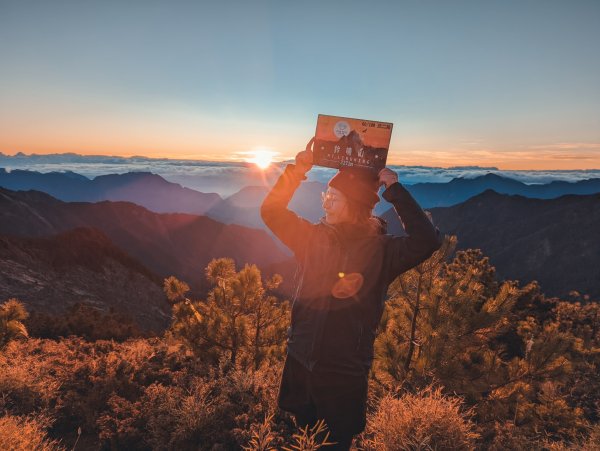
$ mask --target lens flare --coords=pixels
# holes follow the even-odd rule
[[[363,276],[359,273],[349,273],[339,272],[338,275],[339,278],[334,285],[332,289],[332,294],[335,298],[340,299],[346,299],[355,296],[361,288],[363,286],[364,280]]]
[[[263,170],[269,167],[273,160],[274,152],[266,150],[258,150],[253,153],[252,157],[247,160],[248,162],[256,164],[259,168]]]

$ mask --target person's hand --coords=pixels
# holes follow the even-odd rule
[[[385,185],[386,189],[390,187],[394,183],[398,182],[398,177],[396,173],[388,168],[384,168],[378,173],[379,179],[379,186],[384,185]]]
[[[295,171],[303,176],[312,168],[313,158],[312,145],[314,141],[314,138],[311,138],[307,145],[305,150],[300,152],[296,155],[295,162]]]

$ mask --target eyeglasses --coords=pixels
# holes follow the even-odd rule
[[[340,201],[341,198],[337,196],[336,196],[329,192],[322,192],[321,195],[322,202],[325,203],[329,202],[334,203]]]

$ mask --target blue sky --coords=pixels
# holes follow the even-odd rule
[[[496,1],[274,2],[41,1],[0,2],[0,152],[66,152],[182,158],[237,159],[258,148],[272,149],[283,159],[294,155],[313,133],[318,112],[394,122],[390,162],[442,166],[473,164],[511,169],[559,169],[600,168],[600,26],[600,1]]]

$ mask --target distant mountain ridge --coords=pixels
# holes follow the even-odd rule
[[[264,186],[248,186],[218,203],[214,207],[207,211],[206,215],[227,224],[241,224],[249,227],[267,229],[260,216],[260,206],[271,188]],[[326,185],[319,182],[305,182],[300,185],[288,207],[299,215],[313,222],[318,221],[324,214],[321,204],[321,193],[327,189]]]
[[[82,201],[95,202],[103,200],[126,201],[132,202],[159,213],[189,213],[209,216],[221,222],[259,228],[264,228],[258,209],[268,190],[268,186],[247,186],[223,200],[217,193],[204,193],[169,182],[160,176],[149,172],[135,172],[98,176],[91,180],[74,172],[60,172],[40,173],[35,171],[17,170],[7,171],[0,167],[0,186],[13,190],[27,190],[32,189],[45,192],[63,201]],[[421,183],[405,186],[423,208],[455,205],[489,189],[505,194],[516,194],[532,198],[548,199],[568,194],[591,194],[600,192],[600,178],[593,178],[576,182],[555,181],[539,185],[529,185],[510,178],[490,173],[474,178],[456,178],[444,183]],[[301,183],[290,204],[290,208],[310,221],[316,221],[323,215],[320,193],[326,190],[326,184],[313,181]],[[382,200],[376,207],[375,212],[381,216],[391,205]]]
[[[584,195],[567,195],[554,199],[530,199],[522,196],[499,194],[490,189],[458,205],[447,207],[430,209],[435,223],[442,232],[458,236],[458,248],[480,248],[496,268],[499,276],[523,282],[538,280],[546,294],[556,296],[565,296],[572,290],[576,290],[600,300],[600,194]]]
[[[44,192],[64,201],[79,201],[94,202],[106,200],[133,202],[158,213],[180,213],[203,214],[222,199],[217,193],[202,193],[168,181],[158,175],[147,172],[130,172],[122,174],[101,175],[91,179],[70,171],[62,172],[39,173],[35,171],[19,170],[13,170],[9,172],[0,167],[0,186],[13,190],[36,190]]]
[[[600,178],[595,178],[576,182],[554,181],[548,184],[534,185],[529,185],[516,180],[491,173],[473,178],[456,178],[446,183],[420,183],[412,185],[406,185],[407,190],[411,193],[423,208],[428,208],[454,205],[460,203],[489,189],[502,194],[519,195],[531,198],[546,199],[554,198],[568,194],[575,194],[586,195],[600,192]]]
[[[161,276],[175,275],[198,288],[204,283],[204,269],[212,258],[225,257],[233,258],[239,264],[254,263],[262,268],[287,258],[266,232],[237,225],[226,225],[204,216],[185,214],[157,214],[133,203],[104,201],[96,203],[73,202],[67,203],[56,199],[44,193],[36,191],[12,191],[0,188],[0,233],[18,236],[39,237],[57,234],[78,227],[91,227],[101,230],[117,246]]]
[[[459,235],[459,247],[480,247],[490,257],[502,276],[523,280],[539,280],[549,294],[560,295],[574,289],[599,297],[597,282],[590,282],[590,275],[598,262],[594,255],[589,256],[589,249],[600,249],[595,239],[600,218],[595,224],[587,224],[587,215],[596,214],[595,202],[581,203],[580,198],[595,199],[593,194],[565,195],[560,193],[567,191],[599,193],[600,179],[591,179],[573,183],[555,182],[543,185],[529,185],[491,173],[474,179],[455,179],[447,183],[406,185],[423,207],[434,212],[434,218],[445,232]],[[200,279],[203,267],[209,260],[208,256],[234,256],[238,262],[250,261],[268,267],[286,259],[285,255],[266,234],[253,236],[259,231],[236,233],[236,223],[265,230],[259,212],[259,206],[270,188],[263,186],[245,188],[212,206],[207,213],[230,226],[216,225],[207,218],[193,219],[188,215],[167,215],[171,219],[159,218],[132,204],[102,202],[103,207],[82,206],[76,215],[63,206],[54,211],[50,207],[56,199],[38,199],[28,205],[28,196],[36,197],[42,194],[12,193],[13,199],[27,204],[19,214],[29,218],[21,222],[13,220],[15,234],[33,235],[58,233],[77,226],[96,227],[104,231],[114,243],[161,275],[173,273],[191,282]],[[300,215],[315,223],[322,215],[320,194],[327,186],[318,182],[303,182],[289,206]],[[380,202],[377,212],[389,221],[389,231],[393,234],[403,234],[400,222],[387,203]],[[581,238],[574,238],[568,234],[563,235],[539,222],[546,214],[545,209],[551,210],[556,217],[551,219],[563,230],[581,232]],[[1,232],[11,229],[10,209],[3,202],[0,190]],[[549,256],[567,261],[565,274],[559,273],[548,263]],[[520,194],[501,195],[488,189],[489,185],[510,193],[525,191],[538,199],[524,197]],[[483,220],[479,215],[470,216],[474,199],[482,203]],[[83,177],[73,172],[61,175],[77,181]],[[434,201],[440,204],[449,203],[454,207],[431,207]],[[572,211],[570,221],[565,218],[561,208]],[[60,215],[61,228],[52,222],[55,215]],[[585,267],[578,267],[577,255],[582,255]],[[92,219],[82,220],[78,215],[85,211]],[[539,256],[530,261],[525,249]],[[522,231],[516,230],[514,224],[528,225]],[[488,244],[500,241],[503,246],[495,247]],[[547,254],[530,246],[551,250]],[[233,245],[244,240],[251,241],[240,246]],[[559,196],[545,201],[538,197]],[[504,198],[513,199],[510,203],[499,202]],[[501,241],[499,237],[511,237],[510,241]],[[211,231],[202,239],[204,228]],[[198,261],[194,261],[194,254],[203,256]],[[523,244],[513,249],[514,241]],[[580,279],[575,273],[575,268],[579,268]],[[522,208],[521,203],[527,203],[528,208]],[[446,208],[453,213],[441,213]],[[489,230],[496,230],[494,234],[485,233]],[[477,193],[465,200],[459,199]],[[490,197],[492,192],[499,198]]]

